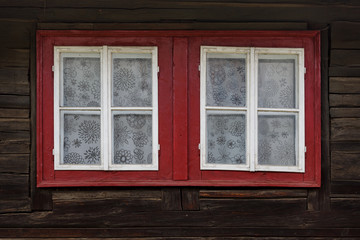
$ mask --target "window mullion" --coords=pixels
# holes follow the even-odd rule
[[[249,145],[250,157],[249,159],[250,171],[253,172],[255,171],[257,158],[257,70],[256,72],[257,66],[257,60],[255,54],[255,49],[251,47],[250,52],[250,72],[249,76],[250,84],[249,89],[250,93],[249,100],[249,115],[250,119],[249,130]]]
[[[108,69],[109,71],[108,64],[108,51],[107,46],[103,46],[102,50],[101,67],[101,94],[102,98],[101,107],[101,149],[102,163],[105,171],[109,169],[109,160],[110,146],[111,138],[110,140],[111,135],[109,130],[111,125],[110,118],[109,113],[110,115],[109,106],[110,103],[109,98],[109,90]]]

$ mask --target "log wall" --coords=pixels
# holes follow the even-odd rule
[[[90,238],[124,238],[128,237],[156,239],[162,238],[189,239],[209,237],[213,239],[236,238],[252,239],[258,237],[269,240],[273,237],[286,239],[309,238],[325,239],[338,237],[359,238],[360,233],[360,3],[355,0],[279,0],[273,1],[257,0],[218,1],[206,0],[168,0],[142,1],[108,0],[104,1],[90,0],[83,1],[63,0],[22,0],[14,1],[0,0],[0,238]],[[66,188],[39,189],[35,187],[36,173],[36,133],[36,78],[35,33],[37,29],[78,29],[95,30],[118,29],[137,29],[287,30],[320,30],[322,39],[322,187],[317,189],[287,188],[218,188],[186,187],[164,188]]]

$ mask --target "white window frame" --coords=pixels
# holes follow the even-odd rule
[[[95,47],[73,46],[54,46],[54,64],[53,68],[54,74],[54,147],[53,151],[54,159],[54,170],[102,170],[106,171],[135,170],[141,171],[158,170],[159,147],[158,132],[158,50],[156,46],[150,47],[113,47],[103,46]],[[111,97],[112,93],[112,82],[111,78],[112,64],[112,53],[131,54],[151,54],[152,64],[152,107],[112,107]],[[142,113],[147,112],[152,115],[152,156],[153,154],[152,164],[112,164],[112,128],[112,111],[129,111]],[[93,54],[99,54],[101,69],[101,107],[65,107],[61,106],[62,92],[62,58],[63,54],[78,56]],[[101,158],[100,165],[84,164],[61,164],[63,148],[63,130],[62,126],[64,113],[80,113],[88,114],[93,112],[100,115],[101,141],[100,145],[101,149]]]
[[[248,47],[250,48],[238,47],[201,46],[200,57],[200,157],[200,170],[219,170],[248,171],[252,172],[259,171],[288,172],[305,172],[305,108],[304,104],[305,92],[304,83],[305,79],[304,62],[304,48],[262,48]],[[246,107],[220,107],[206,106],[206,61],[208,53],[230,54],[246,54]],[[207,123],[206,112],[210,110],[215,110],[226,114],[230,112],[246,112],[247,119],[246,122],[246,164],[211,164],[206,162],[207,148],[206,125]],[[296,166],[288,166],[260,165],[257,158],[258,154],[258,113],[272,113],[279,115],[287,114],[292,115],[297,115],[296,122],[297,134],[296,138],[297,158],[298,161]],[[290,109],[270,108],[258,108],[258,65],[259,55],[262,60],[265,55],[274,55],[286,58],[296,55],[296,74],[297,108]]]

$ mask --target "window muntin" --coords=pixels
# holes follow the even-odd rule
[[[304,122],[304,49],[276,48],[245,48],[201,46],[201,76],[200,111],[201,131],[200,135],[201,163],[201,170],[232,170],[265,171],[304,172],[305,168],[304,153],[305,149]],[[230,115],[227,111],[232,111],[243,114],[247,119],[247,125],[244,120],[231,122],[230,118],[226,120],[226,115]],[[249,60],[241,62],[239,58],[231,63],[229,57],[234,58],[239,51],[247,52]],[[217,117],[209,117],[209,111],[216,111]],[[235,134],[233,129],[244,129],[241,134]],[[246,75],[235,75],[240,70],[247,71]],[[234,103],[238,103],[239,107],[234,107]],[[246,156],[246,161],[240,160]],[[208,120],[214,118],[213,122]],[[242,101],[246,97],[247,101]]]
[[[104,47],[55,47],[54,62],[54,140],[55,170],[158,170],[158,131],[157,88],[157,47]]]

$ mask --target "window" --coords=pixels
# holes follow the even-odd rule
[[[157,84],[157,47],[110,47],[106,46],[98,47],[62,47],[54,46],[54,148],[55,170],[158,170],[158,143]]]
[[[266,186],[315,187],[320,185],[320,84],[319,33],[314,31],[294,32],[198,31],[38,31],[37,38],[37,167],[39,187],[66,186]]]
[[[294,172],[304,172],[305,155],[304,122],[304,52],[302,48],[246,48],[201,46],[201,92],[200,96],[201,114],[201,169],[208,170],[233,170]]]

